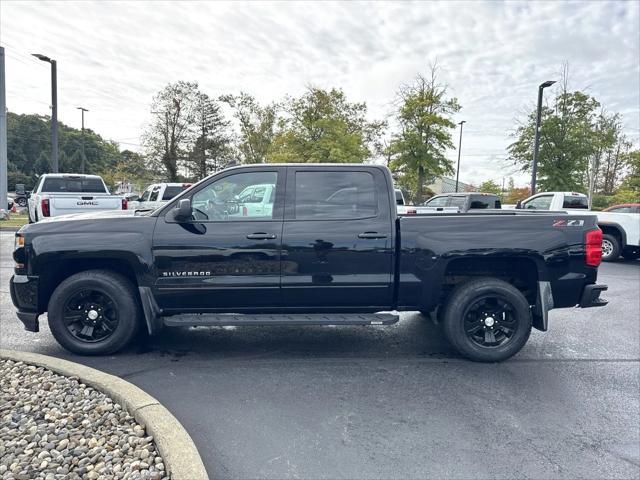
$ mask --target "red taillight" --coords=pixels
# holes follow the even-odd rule
[[[586,252],[585,257],[585,261],[586,265],[596,267],[600,265],[602,257],[602,231],[599,229],[588,231],[585,236],[585,248]]]
[[[41,202],[41,206],[42,214],[45,218],[50,216],[50,208],[49,199],[42,199]]]
[[[417,210],[415,209],[407,209],[407,210],[406,214],[411,215],[415,215],[417,214]]]
[[[121,204],[122,210],[127,210],[128,208],[128,200],[126,198],[122,198]]]
[[[244,217],[248,216],[248,210],[246,206],[243,206],[242,209],[242,214]]]

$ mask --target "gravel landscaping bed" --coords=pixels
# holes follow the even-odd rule
[[[77,378],[58,375],[44,368],[0,358],[0,476],[3,480],[60,479],[136,479],[155,480],[168,479],[163,461],[157,451],[151,436],[147,436],[143,427],[119,405],[100,392],[80,382]]]

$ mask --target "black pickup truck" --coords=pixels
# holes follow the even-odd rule
[[[421,311],[441,324],[447,338],[463,356],[476,361],[501,361],[517,353],[528,339],[532,327],[546,331],[551,308],[605,306],[599,294],[608,287],[595,284],[601,257],[601,234],[594,216],[549,212],[491,211],[398,216],[392,178],[387,168],[371,165],[262,164],[231,168],[204,179],[156,211],[83,214],[54,218],[23,227],[16,235],[11,295],[26,330],[38,332],[38,317],[46,311],[51,332],[63,347],[80,354],[110,354],[125,347],[141,328],[152,335],[166,327],[189,326],[304,324],[358,325],[384,325],[398,322],[398,311]]]

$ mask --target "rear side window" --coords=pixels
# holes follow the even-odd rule
[[[295,181],[295,219],[314,219],[362,218],[377,215],[377,199],[373,174],[366,172],[327,172],[316,171],[312,172],[296,172]]]
[[[466,197],[462,196],[452,196],[451,198],[450,196],[449,206],[452,207],[457,207],[461,208],[465,206]]]
[[[161,199],[165,201],[170,200],[176,196],[187,188],[189,188],[186,186],[166,186],[165,190]]]
[[[500,200],[495,197],[491,196],[476,196],[478,197],[473,197],[470,205],[470,209],[486,209],[501,208]]]
[[[564,196],[563,208],[568,209],[573,209],[571,208],[580,209],[588,209],[588,201],[587,197],[577,196]]]
[[[395,190],[395,194],[396,202],[397,205],[404,205],[404,200],[402,192],[399,190]]]
[[[49,178],[45,178],[42,190],[43,192],[58,193],[107,193],[104,184],[100,179],[94,178],[77,178],[55,177],[51,177]]]

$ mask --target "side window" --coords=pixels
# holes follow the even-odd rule
[[[149,201],[157,201],[161,187],[155,187],[152,191],[149,198]]]
[[[526,209],[549,210],[553,197],[552,195],[545,195],[534,198],[523,205],[523,208]]]
[[[267,187],[263,185],[262,186],[258,186],[254,189],[253,194],[252,194],[250,199],[250,203],[260,203],[263,201]]]
[[[270,196],[268,202],[262,203],[266,190],[271,188],[275,193],[277,182],[277,172],[266,172],[239,173],[227,176],[204,187],[192,195],[192,205],[194,212],[194,220],[199,221],[235,221],[272,220],[275,194]],[[256,197],[256,193],[260,188],[262,192],[257,203],[253,201]]]
[[[363,218],[377,215],[377,198],[373,174],[366,172],[346,172],[300,171],[295,173],[295,201],[294,210],[296,219],[330,219]]]
[[[563,204],[563,208],[568,209],[578,208],[579,209],[588,209],[588,201],[587,197],[577,196],[564,196]]]
[[[149,189],[147,189],[143,194],[139,200],[139,201],[144,202],[144,201],[148,201],[150,196],[151,190]]]
[[[447,206],[453,207],[457,207],[461,208],[465,206],[466,197],[464,196],[451,196],[450,198],[449,205]]]
[[[436,196],[426,202],[424,205],[430,207],[443,207],[447,204],[448,196]]]

